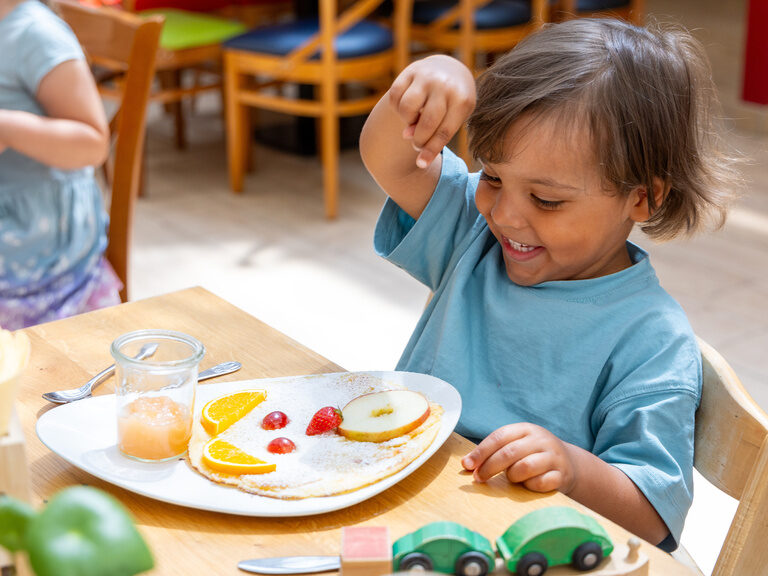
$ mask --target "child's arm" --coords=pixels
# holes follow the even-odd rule
[[[57,66],[40,81],[36,98],[49,117],[39,116],[28,112],[11,110],[0,110],[0,152],[6,146],[49,166],[64,169],[75,169],[102,164],[109,153],[109,130],[102,103],[92,76],[85,62],[80,60],[68,60]]]
[[[474,471],[475,481],[483,482],[504,471],[511,482],[521,483],[528,489],[539,492],[558,490],[637,535],[652,543],[657,544],[664,540],[669,532],[663,520],[637,486],[619,469],[605,462],[593,454],[574,445],[564,442],[542,427],[527,422],[502,426],[487,437],[461,461],[465,469]]]
[[[462,63],[448,56],[438,55],[414,62],[401,73],[367,119],[361,135],[360,148],[362,158],[368,170],[379,185],[405,212],[417,220],[429,201],[439,179],[441,169],[440,152],[469,116],[475,105],[475,87],[473,75]]]

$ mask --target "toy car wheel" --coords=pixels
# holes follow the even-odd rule
[[[486,576],[489,571],[489,562],[485,555],[475,551],[470,551],[461,555],[456,562],[454,572],[456,576]]]
[[[405,556],[400,560],[398,568],[401,571],[408,571],[412,570],[417,571],[431,571],[433,568],[433,563],[430,557],[425,554],[418,552],[413,552]]]
[[[548,562],[545,556],[539,553],[531,552],[526,554],[517,562],[516,569],[516,573],[520,576],[540,576],[544,574],[548,567]]]
[[[595,542],[585,542],[576,548],[573,554],[572,560],[575,568],[582,571],[590,570],[596,567],[603,559],[603,552],[601,546]]]

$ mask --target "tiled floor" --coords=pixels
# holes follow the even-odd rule
[[[384,196],[367,175],[355,150],[342,153],[340,217],[332,223],[323,218],[320,164],[316,158],[302,158],[257,147],[257,170],[247,177],[243,195],[229,193],[221,122],[215,107],[204,101],[192,119],[189,150],[180,153],[173,149],[171,124],[155,110],[149,128],[148,196],[138,202],[131,290],[134,300],[192,285],[202,285],[348,369],[392,369],[424,305],[428,291],[399,270],[375,257],[372,248],[372,229]],[[682,304],[698,334],[717,348],[730,361],[755,400],[768,409],[768,275],[768,112],[738,101],[745,14],[745,0],[647,0],[649,11],[663,20],[674,19],[693,29],[708,48],[730,128],[729,140],[747,157],[744,172],[749,184],[747,193],[735,203],[726,227],[717,233],[686,241],[654,245],[637,233],[633,238],[648,249],[663,285]],[[684,541],[704,569],[711,568],[734,505],[711,494],[705,485],[697,483],[697,506],[690,517]]]

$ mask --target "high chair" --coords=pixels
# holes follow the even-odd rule
[[[712,576],[751,575],[765,574],[768,569],[768,459],[768,416],[751,398],[726,360],[711,346],[699,339],[703,363],[703,387],[701,403],[696,415],[694,467],[713,485],[740,502],[713,571]]]
[[[111,70],[123,70],[124,74],[116,91],[120,100],[120,109],[110,123],[110,129],[115,138],[110,184],[111,190],[109,207],[110,221],[106,257],[124,285],[120,295],[123,302],[128,299],[129,261],[134,207],[139,188],[148,99],[154,74],[155,57],[163,24],[162,17],[140,18],[136,15],[109,8],[90,8],[65,0],[55,0],[54,4],[57,11],[73,30],[93,66],[102,66]]]
[[[511,49],[525,37],[536,30],[548,21],[549,0],[460,0],[456,1],[436,0],[425,0],[414,2],[411,34],[413,41],[420,44],[427,50],[457,53],[459,59],[477,76],[487,67],[488,58]],[[457,136],[457,154],[470,166],[466,128],[462,127]]]
[[[339,14],[337,0],[319,0],[319,20],[305,20],[258,28],[226,42],[224,46],[224,59],[227,130],[227,148],[231,189],[236,192],[242,192],[246,158],[251,144],[246,122],[246,108],[251,107],[320,119],[321,151],[325,213],[328,218],[336,218],[338,201],[339,117],[365,114],[370,111],[388,88],[395,75],[408,62],[408,34],[412,0],[396,0],[393,29],[365,19],[384,0],[355,0]],[[286,82],[314,86],[313,100],[281,90]],[[357,94],[344,88],[352,84],[358,89]]]
[[[645,0],[557,0],[554,4],[552,15],[555,20],[564,20],[582,17],[594,18],[599,17],[611,17],[624,19],[638,26],[642,26],[644,22],[645,8]]]

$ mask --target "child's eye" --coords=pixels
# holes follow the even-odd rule
[[[560,207],[563,203],[563,201],[551,201],[542,199],[532,194],[531,197],[537,205],[544,209],[550,210],[554,210]]]
[[[501,179],[498,177],[492,176],[487,173],[483,170],[480,173],[480,180],[486,181],[495,186],[501,186]]]

